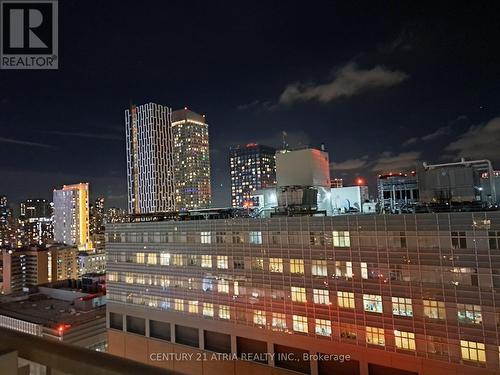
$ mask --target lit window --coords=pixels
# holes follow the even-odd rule
[[[128,283],[132,283],[134,282],[133,273],[127,272],[125,275],[125,282]]]
[[[423,300],[424,314],[426,317],[434,319],[444,319],[446,318],[445,307],[445,303],[440,301],[430,300]]]
[[[361,275],[363,279],[368,279],[368,272],[367,263],[365,262],[361,262]]]
[[[223,293],[229,293],[229,283],[227,280],[221,279],[217,281],[219,282],[218,283],[217,286],[218,292]]]
[[[192,313],[197,314],[199,312],[198,305],[198,301],[188,301],[188,309],[189,313]]]
[[[415,334],[411,332],[400,331],[398,330],[394,330],[395,340],[396,347],[400,349],[413,350],[415,350]]]
[[[369,344],[384,346],[385,344],[384,329],[375,327],[366,327],[366,342]]]
[[[136,277],[136,282],[137,284],[141,284],[144,285],[145,283],[145,276],[142,274],[137,274]]]
[[[230,319],[230,310],[229,306],[223,305],[219,305],[219,318],[224,319]]]
[[[183,266],[183,258],[182,254],[174,254],[172,257],[172,264],[175,266]]]
[[[331,336],[332,331],[331,326],[331,322],[328,320],[319,319],[315,319],[315,332],[317,335],[326,336]]]
[[[304,274],[304,261],[301,259],[290,259],[290,271],[291,273],[300,274]]]
[[[283,259],[281,258],[270,258],[269,261],[269,271],[271,272],[282,273],[283,271]]]
[[[217,256],[217,268],[222,269],[228,269],[228,256]]]
[[[180,311],[184,311],[184,300],[182,299],[174,299],[174,309]]]
[[[409,317],[413,316],[412,302],[411,299],[407,298],[396,297],[392,297],[393,314],[396,315],[405,316],[409,316]]]
[[[308,326],[307,317],[295,315],[293,315],[293,330],[299,332],[307,333],[308,331]]]
[[[201,267],[206,268],[211,268],[212,266],[212,256],[210,255],[202,255],[201,262]]]
[[[312,275],[317,276],[327,276],[327,261],[325,260],[312,260],[312,265],[311,269],[312,271]]]
[[[330,303],[329,298],[329,292],[328,290],[318,289],[313,289],[313,297],[314,303],[319,304],[328,304]]]
[[[201,243],[204,244],[210,244],[211,242],[211,232],[201,232],[200,236],[201,238]]]
[[[157,255],[154,253],[148,253],[147,256],[147,263],[153,265],[157,264]]]
[[[479,305],[461,304],[457,304],[457,313],[459,322],[475,324],[482,324],[482,319],[481,308]]]
[[[238,281],[234,281],[233,285],[234,295],[238,295],[240,294],[239,289],[239,283]]]
[[[333,243],[335,247],[350,247],[350,239],[349,232],[347,231],[333,231]]]
[[[263,258],[252,257],[251,260],[251,266],[253,270],[263,270],[264,268],[264,262]]]
[[[354,293],[350,292],[337,291],[337,299],[339,307],[346,308],[354,309],[355,308],[355,304]]]
[[[466,360],[480,362],[486,362],[485,346],[483,343],[461,340],[460,339],[461,355],[461,359]]]
[[[214,315],[214,308],[212,303],[204,303],[203,306],[203,315],[206,316],[213,317]]]
[[[253,320],[254,324],[261,325],[266,325],[266,319],[265,312],[261,311],[262,310],[254,310]]]
[[[272,326],[273,330],[282,331],[287,329],[286,320],[286,315],[282,313],[272,313]]]
[[[142,251],[141,253],[136,253],[136,263],[145,263],[145,255]]]
[[[207,291],[211,291],[213,286],[213,282],[211,278],[203,278],[202,283],[202,290],[206,292]]]
[[[262,235],[261,231],[252,231],[250,232],[249,233],[249,243],[252,244],[262,244]]]
[[[292,286],[291,289],[291,297],[292,301],[297,302],[306,302],[306,293],[305,288],[301,287],[296,287]]]
[[[379,295],[373,295],[363,294],[363,302],[364,310],[370,312],[382,313],[383,312],[382,305],[382,297]]]
[[[170,265],[170,260],[171,256],[170,253],[161,252],[160,255],[160,265]]]

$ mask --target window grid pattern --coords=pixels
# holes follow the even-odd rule
[[[143,305],[155,309],[175,309],[175,299],[186,299],[185,314],[190,313],[188,300],[199,301],[198,315],[207,319],[229,320],[235,324],[253,325],[253,310],[262,311],[266,318],[266,329],[317,336],[315,326],[316,319],[331,321],[332,335],[322,337],[333,341],[349,340],[363,345],[367,329],[360,320],[349,329],[345,328],[340,316],[356,321],[353,316],[392,317],[383,325],[387,333],[396,330],[412,333],[410,327],[424,326],[425,334],[415,333],[416,351],[419,356],[454,362],[462,360],[460,341],[448,340],[448,334],[459,321],[460,305],[480,306],[461,310],[477,321],[483,309],[478,282],[485,289],[499,287],[498,276],[492,270],[500,269],[500,261],[490,254],[490,231],[500,232],[500,213],[477,213],[398,215],[397,222],[390,217],[353,215],[347,223],[345,218],[296,218],[261,220],[209,220],[204,223],[175,223],[167,222],[127,224],[110,224],[107,229],[107,261],[112,280],[107,280],[110,303]],[[333,304],[310,304],[306,312],[291,310],[290,287],[298,285],[305,288],[306,299],[314,300],[314,289],[320,290],[325,286],[313,273],[313,259],[318,266],[325,260],[330,273],[327,289],[336,299]],[[500,337],[497,326],[467,322],[470,335],[458,339],[486,343],[494,346],[486,337]],[[294,330],[293,315],[307,317],[312,325],[306,332]],[[353,277],[334,279],[337,262],[344,262],[346,275],[349,261]],[[335,246],[333,230],[349,233],[349,246]],[[249,232],[261,232],[262,247],[249,243]],[[213,254],[213,269],[201,267],[203,254]],[[229,293],[217,291],[219,279],[229,280]],[[217,256],[228,256],[228,268],[216,268]],[[252,258],[263,258],[263,270],[252,270]],[[491,229],[470,229],[471,223],[482,223],[489,220]],[[201,232],[212,232],[212,243],[201,243]],[[151,251],[159,254],[157,264],[148,264],[148,255]],[[272,272],[272,258],[284,260],[276,269],[280,272]],[[187,266],[191,255],[198,257],[199,265]],[[239,233],[241,243],[232,244],[233,232]],[[464,231],[468,248],[459,243]],[[426,293],[410,285],[420,282]],[[159,233],[159,239],[152,240],[149,232]],[[459,237],[458,247],[452,244],[452,237]],[[211,316],[204,304],[213,304]],[[479,262],[490,264],[491,269],[480,266]],[[190,235],[195,237],[194,243],[187,242]],[[403,232],[406,246],[400,245]],[[399,294],[390,294],[396,285]],[[263,275],[271,281],[261,283]],[[311,245],[311,235],[314,231],[315,241]],[[323,232],[325,240],[316,240]],[[381,298],[364,298],[365,294]],[[445,265],[444,255],[451,263]],[[500,301],[494,301],[494,306],[500,306]],[[382,257],[388,261],[378,263]],[[189,250],[182,244],[189,244]],[[446,295],[446,302],[440,301]]]

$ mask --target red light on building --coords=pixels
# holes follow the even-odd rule
[[[58,330],[59,334],[61,334],[66,330],[71,327],[71,324],[62,324],[57,327],[57,332]]]
[[[363,178],[359,177],[356,180],[356,184],[359,186],[365,185],[365,180]]]

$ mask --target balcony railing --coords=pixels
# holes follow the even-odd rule
[[[179,373],[171,370],[167,370],[111,355],[47,339],[3,328],[0,328],[0,372],[14,375],[29,374],[29,369],[25,366],[18,367],[17,358],[21,358],[37,365],[46,366],[46,374],[55,373],[59,374],[86,375],[134,375],[138,374],[159,375],[179,375]]]

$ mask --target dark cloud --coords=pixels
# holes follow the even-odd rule
[[[496,161],[500,161],[499,144],[500,146],[500,117],[495,117],[485,124],[471,127],[456,140],[450,143],[445,149],[451,156],[479,159],[486,158]]]
[[[323,103],[330,102],[343,97],[350,97],[373,89],[390,87],[399,84],[408,78],[407,74],[398,70],[392,71],[382,66],[376,66],[370,69],[359,69],[354,63],[350,63],[337,70],[332,81],[324,84],[310,85],[300,83],[293,83],[288,85],[280,96],[279,101],[282,104],[290,104],[301,101],[317,101]]]
[[[364,170],[369,170],[373,172],[383,173],[383,172],[403,170],[409,168],[414,169],[419,162],[421,157],[421,153],[417,151],[406,152],[402,152],[398,154],[393,154],[392,152],[386,151],[374,157],[369,157],[369,155],[365,155],[359,158],[350,159],[336,163],[331,163],[331,167],[332,171],[348,171],[352,173],[360,172]]]
[[[421,153],[417,151],[413,151],[411,152],[403,152],[398,154],[394,154],[390,152],[385,152],[379,155],[375,160],[371,168],[372,171],[377,172],[387,172],[392,170],[396,170],[396,171],[408,168],[415,168],[417,165],[421,157]]]
[[[368,155],[366,155],[359,158],[345,160],[341,162],[334,162],[330,164],[330,167],[332,171],[350,171],[359,170],[364,168],[369,165]]]
[[[446,125],[448,126],[444,126],[437,129],[433,132],[423,136],[421,138],[422,141],[431,141],[442,136],[450,134],[451,130],[451,125]]]

